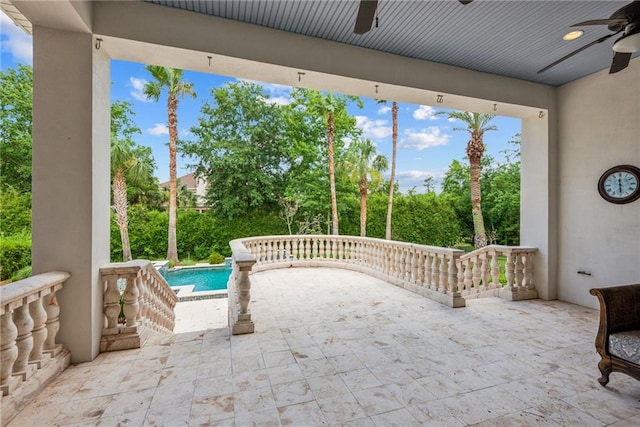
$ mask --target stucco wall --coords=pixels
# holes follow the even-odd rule
[[[611,75],[606,70],[559,88],[557,99],[558,111],[558,154],[559,158],[558,207],[559,220],[558,299],[597,308],[597,300],[587,292],[590,288],[629,283],[640,283],[640,200],[627,205],[617,205],[606,202],[598,195],[597,182],[603,172],[613,166],[623,164],[640,165],[640,59],[636,58],[627,70]],[[578,270],[589,272],[591,276],[577,274]]]

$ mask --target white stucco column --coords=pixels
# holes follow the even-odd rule
[[[33,32],[34,56],[33,140],[33,238],[32,261],[34,274],[55,270],[70,272],[71,276],[58,296],[61,311],[58,341],[71,351],[73,362],[90,361],[97,355],[103,326],[102,291],[98,277],[99,267],[109,262],[110,156],[109,125],[110,101],[110,79],[109,58],[104,49],[96,50],[92,34],[70,32],[35,26]]]
[[[556,112],[543,111],[543,117],[522,118],[521,170],[521,245],[537,247],[539,249],[534,262],[534,283],[540,298],[548,300],[557,299],[557,285],[556,281],[558,252],[557,195],[558,182],[557,173],[557,157],[555,120],[549,116]]]

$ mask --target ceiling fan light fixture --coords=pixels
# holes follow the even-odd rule
[[[640,31],[633,34],[626,35],[616,41],[612,47],[615,52],[622,53],[632,53],[640,51]]]
[[[577,31],[572,31],[566,34],[562,37],[564,41],[569,41],[577,39],[583,35],[585,31],[581,30],[575,30]]]

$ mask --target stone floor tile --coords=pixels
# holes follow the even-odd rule
[[[258,369],[260,370],[243,372],[233,375],[232,382],[233,391],[237,392],[240,391],[244,391],[252,389],[267,387],[271,385],[269,375],[267,369]]]
[[[196,375],[197,379],[203,379],[209,377],[216,377],[225,375],[230,376],[232,373],[231,360],[229,356],[227,358],[223,359],[201,362],[198,366]]]
[[[283,426],[318,426],[329,425],[326,420],[316,401],[312,401],[278,408],[278,410],[280,421]]]
[[[191,365],[189,366],[177,366],[164,369],[160,371],[161,377],[160,375],[159,385],[162,386],[166,385],[182,383],[187,382],[193,382],[197,378],[198,366],[196,365]]]
[[[190,404],[194,393],[195,381],[187,382],[165,385],[161,385],[156,388],[151,402],[150,409],[160,409],[173,406],[178,402],[182,404]]]
[[[341,424],[336,424],[336,426],[341,427],[375,427],[375,423],[373,421],[370,417],[364,417],[366,418],[361,418],[340,423]]]
[[[386,412],[397,409],[402,408],[403,404],[395,398],[391,391],[382,386],[371,388],[363,390],[352,392],[361,406],[369,416]]]
[[[270,381],[272,385],[287,383],[303,379],[306,378],[302,370],[298,364],[292,364],[290,365],[280,366],[269,368],[267,370]]]
[[[349,392],[344,394],[338,394],[317,399],[318,404],[327,421],[332,425],[342,423],[361,418],[366,417],[366,413],[353,394]]]
[[[316,399],[328,398],[328,397],[345,394],[350,392],[349,388],[344,382],[339,374],[334,374],[332,375],[308,378],[307,381]]]
[[[440,401],[437,400],[406,407],[407,409],[423,426],[428,426],[439,427],[443,426],[452,427],[460,427],[464,426],[464,423],[454,416],[455,412]]]
[[[190,400],[186,402],[176,400],[173,404],[157,407],[152,407],[148,410],[144,421],[143,426],[148,427],[173,427],[188,426],[190,418],[191,404]]]
[[[624,420],[640,414],[640,401],[636,399],[627,399],[623,398],[613,399],[612,397],[616,392],[605,387],[601,387],[596,389],[576,394],[562,399],[565,402],[585,412],[604,423],[609,424]]]
[[[114,396],[112,394],[107,396],[101,396],[78,400],[71,400],[60,410],[53,420],[54,424],[62,425],[96,420],[102,416],[109,405],[113,400]]]
[[[385,388],[391,392],[395,398],[405,406],[410,406],[435,400],[435,396],[424,387],[423,385],[412,379],[410,379],[404,382],[392,383],[385,384]]]
[[[112,417],[135,412],[146,411],[150,405],[155,391],[155,387],[142,390],[138,390],[119,393],[114,395],[104,411],[101,418]]]
[[[194,401],[213,396],[217,396],[231,394],[235,391],[233,379],[229,376],[222,376],[218,377],[213,377],[197,380],[194,383],[193,398]]]
[[[301,380],[288,383],[277,384],[272,386],[272,391],[277,407],[282,407],[314,400],[314,396],[306,380]]]
[[[278,410],[274,408],[268,410],[237,413],[235,417],[235,425],[239,427],[249,426],[264,427],[280,427],[281,425]]]
[[[264,388],[253,389],[237,392],[234,393],[234,404],[236,412],[246,412],[267,410],[275,408],[276,406],[271,387],[262,387]]]
[[[110,417],[102,416],[96,421],[95,426],[108,427],[116,426],[123,427],[140,427],[144,425],[146,414],[147,416],[147,409],[135,412],[131,412],[115,415]]]
[[[296,359],[292,353],[289,349],[285,350],[270,352],[264,352],[263,356],[265,367],[269,368],[277,366],[283,366],[292,364],[296,363]]]
[[[340,374],[342,379],[352,392],[369,388],[380,386],[382,385],[382,382],[375,377],[368,369],[365,368],[352,371],[344,372]]]
[[[371,416],[372,419],[376,426],[383,427],[409,427],[414,426],[418,427],[422,425],[407,409],[403,408]]]
[[[291,346],[291,350],[293,355],[297,361],[300,360],[311,359],[309,360],[321,359],[325,358],[325,356],[321,349],[314,343],[305,347],[294,345]]]
[[[199,397],[195,395],[190,410],[190,424],[200,424],[213,421],[218,421],[234,417],[234,394],[230,394],[218,395],[214,394],[200,393]]]

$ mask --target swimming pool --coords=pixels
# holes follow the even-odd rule
[[[197,267],[195,268],[184,268],[168,272],[163,275],[168,283],[172,287],[177,287],[191,285],[195,285],[193,292],[222,290],[226,290],[228,279],[231,273],[231,268],[227,267]]]

